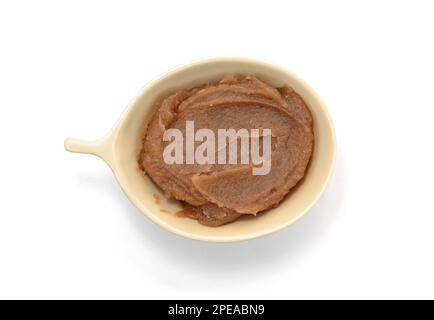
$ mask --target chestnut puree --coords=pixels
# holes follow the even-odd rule
[[[287,194],[304,176],[313,151],[314,136],[312,116],[303,99],[289,86],[276,88],[252,76],[238,76],[228,75],[218,82],[175,92],[169,95],[156,104],[157,109],[147,128],[139,158],[139,166],[165,193],[167,197],[181,200],[185,209],[179,215],[190,217],[207,226],[219,226],[233,221],[245,214],[253,215],[278,205]],[[163,151],[169,142],[163,140],[164,132],[171,128],[177,128],[185,134],[185,121],[194,121],[195,129],[210,128],[217,136],[217,129],[271,129],[271,169],[267,175],[252,175],[252,168],[255,164],[219,164],[166,164],[163,158]]]

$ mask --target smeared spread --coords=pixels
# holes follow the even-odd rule
[[[314,138],[312,116],[302,97],[287,85],[277,89],[252,76],[227,76],[219,82],[174,92],[157,103],[156,111],[148,125],[139,159],[139,166],[165,193],[167,197],[181,200],[185,208],[180,215],[196,219],[204,225],[217,226],[231,222],[245,214],[255,214],[278,205],[293,187],[303,178],[312,154]],[[217,136],[217,130],[222,128],[243,129],[271,129],[271,169],[266,175],[252,175],[252,168],[258,164],[252,163],[222,164],[218,163],[192,164],[167,164],[163,158],[164,147],[169,143],[163,139],[165,131],[172,128],[178,129],[185,134],[187,121],[194,121],[195,130],[204,128],[212,130]]]

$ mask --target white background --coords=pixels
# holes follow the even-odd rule
[[[434,5],[432,1],[216,1],[2,1],[0,8],[0,298],[386,298],[434,298],[434,206],[433,202],[434,70]],[[324,99],[335,122],[338,144],[336,170],[328,189],[315,208],[296,224],[278,233],[258,240],[233,244],[207,244],[185,239],[167,232],[146,219],[124,196],[107,166],[99,158],[68,153],[63,150],[63,139],[69,135],[92,139],[102,136],[112,125],[130,100],[146,82],[173,66],[199,58],[220,55],[247,56],[284,66],[304,78]]]

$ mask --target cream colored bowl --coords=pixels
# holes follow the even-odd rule
[[[96,141],[84,141],[71,138],[65,139],[65,147],[67,151],[93,154],[99,156],[110,166],[126,195],[135,206],[154,222],[175,233],[193,239],[214,242],[231,242],[251,239],[266,235],[286,227],[304,215],[317,201],[328,183],[334,163],[335,153],[335,140],[332,122],[324,104],[316,93],[303,81],[295,75],[282,68],[262,62],[241,58],[214,58],[200,61],[178,67],[170,71],[149,83],[129,105],[119,120],[106,136]],[[176,90],[191,87],[222,78],[225,74],[245,74],[254,75],[274,86],[290,85],[302,96],[310,108],[314,119],[315,147],[311,163],[304,179],[279,206],[255,217],[251,216],[242,217],[235,222],[216,228],[203,226],[194,220],[179,217],[174,214],[182,208],[177,201],[166,199],[160,189],[138,169],[137,156],[141,147],[141,138],[145,124],[150,120],[155,100]],[[161,199],[160,204],[155,199],[156,195]]]

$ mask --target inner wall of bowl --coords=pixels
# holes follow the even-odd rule
[[[325,186],[333,163],[334,153],[334,145],[333,132],[327,114],[321,101],[309,87],[295,76],[279,68],[266,64],[245,60],[213,60],[179,68],[164,75],[149,84],[130,105],[121,120],[115,147],[115,171],[118,179],[126,194],[135,205],[150,218],[157,223],[176,233],[192,238],[213,241],[233,241],[251,238],[263,235],[289,224],[301,216],[315,201]],[[301,184],[276,208],[254,217],[244,217],[233,223],[216,228],[203,226],[191,219],[177,217],[175,213],[182,209],[179,203],[173,200],[167,200],[162,192],[148,177],[144,177],[137,164],[137,156],[141,148],[141,139],[146,124],[150,119],[154,110],[155,101],[176,90],[187,88],[218,80],[228,74],[245,74],[254,75],[276,87],[287,84],[293,87],[303,98],[310,107],[314,119],[315,147],[312,160],[306,175]],[[161,199],[159,204],[155,199],[155,194]]]

